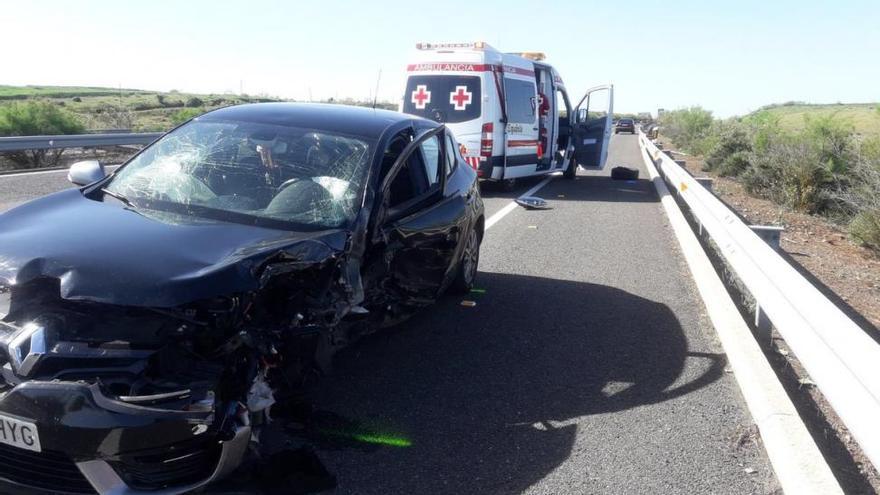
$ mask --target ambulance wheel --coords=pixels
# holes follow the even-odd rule
[[[563,177],[566,179],[572,180],[576,179],[578,166],[576,160],[576,159],[573,155],[570,159],[568,168],[563,172]]]
[[[516,179],[505,179],[500,182],[499,186],[502,191],[507,192],[511,192],[515,190],[517,183]]]
[[[479,259],[481,239],[476,227],[471,229],[465,242],[464,250],[456,273],[456,277],[449,288],[453,293],[462,294],[466,294],[470,292],[473,287],[477,272]]]

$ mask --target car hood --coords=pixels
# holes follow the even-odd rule
[[[263,269],[269,262],[321,263],[342,254],[349,233],[342,230],[303,233],[277,230],[232,223],[218,222],[156,212],[140,212],[125,208],[111,199],[107,203],[85,198],[79,189],[70,189],[28,203],[0,215],[0,283],[15,285],[46,277],[59,279],[62,298],[95,301],[128,306],[171,307],[206,298],[260,288]]]

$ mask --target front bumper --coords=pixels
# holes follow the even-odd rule
[[[241,463],[250,439],[250,427],[225,425],[222,420],[215,420],[214,413],[168,410],[134,405],[114,400],[102,394],[98,386],[81,382],[33,381],[20,384],[3,392],[0,398],[0,413],[19,417],[36,423],[42,451],[38,453],[2,445],[0,449],[0,481],[39,493],[92,493],[122,495],[146,493],[167,495],[190,491],[227,475]]]

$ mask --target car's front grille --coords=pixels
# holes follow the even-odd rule
[[[190,484],[202,481],[210,476],[218,463],[221,448],[217,441],[186,446],[177,446],[172,450],[166,450],[158,454],[124,456],[120,460],[111,463],[123,480],[132,488],[143,490],[153,490]]]
[[[34,452],[0,444],[0,478],[4,479],[17,484],[54,493],[77,494],[92,494],[96,493],[72,460],[63,453],[51,451]]]

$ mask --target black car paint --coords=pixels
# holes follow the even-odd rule
[[[455,276],[466,233],[477,228],[482,238],[483,212],[475,172],[457,156],[454,171],[443,177],[440,186],[402,211],[391,211],[383,201],[381,168],[383,153],[393,136],[408,131],[417,139],[444,129],[434,122],[391,112],[324,105],[258,104],[217,110],[201,119],[248,120],[286,125],[306,125],[370,138],[377,144],[363,195],[363,206],[350,228],[316,232],[301,232],[182,217],[153,216],[92,194],[101,184],[60,192],[0,214],[0,284],[12,287],[11,318],[24,303],[16,300],[16,290],[42,280],[58,280],[59,300],[87,303],[86,309],[100,313],[103,307],[163,310],[183,319],[192,314],[175,309],[202,300],[234,294],[261,294],[320,267],[323,300],[317,302],[308,325],[289,330],[290,335],[275,342],[267,335],[247,335],[244,340],[253,339],[254,353],[296,344],[300,337],[318,335],[331,347],[344,344],[364,330],[359,322],[349,336],[333,332],[356,306],[368,309],[370,326],[396,321],[439,297]],[[94,383],[23,378],[0,398],[0,411],[37,422],[44,449],[62,452],[77,462],[96,458],[115,463],[134,452],[158,451],[202,439],[229,440],[235,415],[218,409],[210,415],[156,407],[141,410],[107,395]],[[257,360],[237,362],[236,374],[249,373],[244,384],[249,386]],[[7,335],[0,338],[6,345],[16,328],[6,321]],[[272,293],[274,298],[285,297],[283,292]]]
[[[36,200],[0,216],[0,279],[14,280],[18,286],[43,277],[59,279],[62,299],[83,300],[128,306],[171,307],[225,293],[241,292],[259,289],[260,269],[269,261],[279,257],[320,261],[342,253],[347,235],[340,231],[298,233],[224,222],[199,220],[190,217],[160,218],[140,213],[113,200],[103,202],[87,198],[79,190],[69,189]]]

